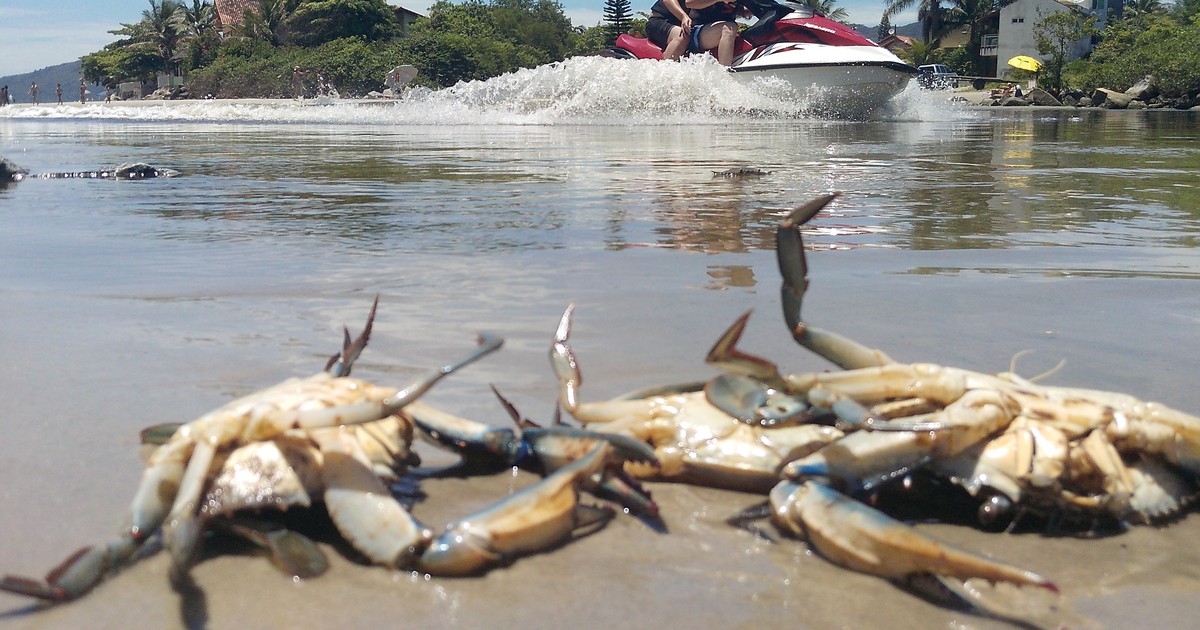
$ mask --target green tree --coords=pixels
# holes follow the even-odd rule
[[[891,29],[892,29],[889,16],[885,13],[882,17],[880,23],[877,28],[876,42],[880,42],[887,38],[891,33]]]
[[[371,41],[394,38],[398,31],[394,10],[383,0],[301,0],[285,19],[284,23],[294,42],[303,46],[315,46],[338,39],[356,37]]]
[[[242,22],[236,31],[236,35],[250,40],[266,42],[272,46],[279,46],[286,42],[287,36],[285,22],[290,15],[286,0],[257,0],[257,2],[244,8]]]
[[[183,5],[181,8],[187,29],[188,65],[191,68],[207,65],[215,59],[216,50],[219,45],[219,37],[216,26],[216,14],[214,6],[205,0],[192,0],[191,6]]]
[[[181,4],[172,0],[164,0],[160,3],[155,0],[149,0],[150,8],[142,12],[142,20],[134,24],[122,24],[120,28],[109,33],[125,36],[128,40],[126,46],[139,49],[150,49],[160,61],[160,69],[170,74],[175,56],[181,44],[187,36],[184,14]]]
[[[1177,0],[1173,10],[1173,14],[1178,21],[1183,24],[1187,24],[1193,20],[1197,15],[1200,15],[1200,0]]]
[[[606,25],[607,34],[605,44],[612,45],[620,34],[627,33],[632,23],[632,12],[630,0],[605,0],[603,14]]]
[[[1151,14],[1162,13],[1164,9],[1160,0],[1125,0],[1124,7],[1124,13],[1127,18],[1147,15]]]
[[[1070,54],[1081,39],[1089,38],[1096,34],[1096,17],[1073,9],[1065,9],[1045,15],[1039,10],[1039,20],[1034,26],[1033,31],[1039,53],[1044,56],[1045,71],[1043,85],[1051,91],[1060,92],[1063,87],[1062,75]]]
[[[914,40],[910,49],[904,52],[903,55],[909,63],[915,66],[930,64],[935,62],[934,54],[937,47],[932,43],[919,40]]]
[[[419,20],[413,25],[411,37],[401,42],[408,58],[421,72],[421,77],[438,85],[449,86],[461,80],[475,80],[563,59],[573,51],[572,40],[578,37],[558,3],[551,0],[468,0],[457,4],[441,0],[430,7],[427,19]]]
[[[130,40],[120,40],[99,51],[81,57],[81,75],[90,82],[114,87],[123,80],[132,79],[147,81],[153,78],[156,73],[161,70],[162,62],[161,57],[148,47],[130,46]]]
[[[1084,88],[1105,87],[1120,90],[1126,89],[1148,74],[1153,75],[1164,97],[1175,98],[1200,90],[1200,74],[1195,69],[1200,66],[1200,21],[1181,22],[1172,14],[1152,14],[1138,20],[1119,20],[1110,22],[1089,58],[1072,63],[1070,67],[1072,80]]]

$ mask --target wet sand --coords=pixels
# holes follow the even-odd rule
[[[644,628],[671,626],[750,628],[915,627],[1000,628],[1010,624],[936,607],[878,579],[836,568],[795,541],[765,542],[723,523],[726,518],[760,499],[739,493],[658,483],[650,485],[665,514],[669,534],[656,533],[635,519],[621,516],[599,533],[474,579],[441,579],[365,566],[329,536],[322,538],[333,567],[322,578],[295,582],[243,549],[216,546],[191,572],[203,594],[180,598],[168,585],[166,557],[160,553],[118,574],[80,601],[39,611],[23,598],[0,594],[0,619],[5,627],[171,627],[183,623],[216,627],[369,627],[382,623],[419,627],[561,627],[584,624]],[[205,321],[198,307],[133,307],[103,299],[9,298],[5,314],[5,364],[0,389],[7,429],[0,523],[6,533],[3,571],[38,574],[76,548],[115,530],[140,475],[134,436],[137,427],[196,414],[250,388],[249,383],[269,384],[319,360],[320,345],[276,349],[247,330],[247,352],[177,341],[178,330]],[[1034,627],[1115,628],[1146,624],[1183,628],[1200,613],[1200,554],[1193,543],[1200,531],[1200,520],[1191,515],[1163,527],[1138,527],[1119,535],[1099,539],[992,534],[950,525],[920,525],[922,529],[963,547],[1047,575],[1063,589],[1060,597],[1035,589],[996,588],[989,598]],[[549,388],[520,385],[547,378],[540,340],[513,339],[517,359],[459,379],[429,401],[464,415],[492,415],[486,395],[461,396],[504,373],[518,384],[512,393],[533,415],[544,411],[529,400],[548,400]],[[532,480],[524,475],[425,482],[428,498],[414,510],[427,523],[443,522],[470,512]],[[589,392],[606,396],[647,378],[641,367],[613,381],[613,357],[599,357],[593,342],[581,341],[593,363]],[[158,321],[162,339],[144,337],[146,309],[177,312],[178,321]],[[370,352],[386,353],[400,342],[383,317],[382,331]],[[358,375],[379,380],[395,377],[367,358]],[[425,447],[421,449],[430,464],[450,461]],[[644,370],[662,370],[652,358]],[[336,322],[324,322],[332,339]]]

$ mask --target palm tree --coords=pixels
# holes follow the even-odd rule
[[[210,61],[209,57],[218,45],[217,18],[215,7],[205,0],[193,0],[190,7],[183,5],[180,10],[183,15],[183,20],[186,26],[189,51],[188,55],[191,67],[198,67],[204,65]]]
[[[284,0],[259,0],[254,4],[245,8],[242,23],[238,30],[240,35],[247,38],[266,41],[273,46],[278,46],[283,43],[284,35],[284,23],[290,13]]]
[[[843,8],[839,7],[835,8],[836,0],[809,0],[809,5],[814,9],[829,19],[837,21],[845,21],[849,17],[847,11]]]
[[[941,0],[920,0],[918,7],[918,19],[922,26],[922,39],[926,42],[933,42],[940,38],[948,28],[944,21],[945,10],[941,5]],[[884,13],[889,19],[894,17],[899,13],[913,6],[918,0],[886,0]]]
[[[205,0],[193,0],[191,7],[183,6],[182,9],[189,34],[192,37],[203,40],[206,36],[215,31],[216,25],[216,15],[214,6]]]
[[[110,32],[127,37],[130,41],[128,48],[138,50],[150,49],[161,61],[163,71],[170,74],[172,61],[187,34],[182,5],[174,0],[164,0],[160,3],[155,0],[150,0],[150,9],[143,11],[141,21],[135,24],[122,23],[121,28]]]
[[[171,0],[162,0],[161,4],[150,0],[151,9],[143,11],[143,23],[147,24],[150,41],[157,49],[164,61],[164,70],[170,74],[171,63],[179,47],[186,35],[186,27],[182,10],[182,4]]]

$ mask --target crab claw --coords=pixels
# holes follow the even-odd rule
[[[589,431],[567,426],[556,426],[544,428],[527,428],[520,432],[505,428],[497,428],[457,417],[417,402],[406,409],[421,434],[437,444],[461,455],[464,462],[453,470],[457,472],[492,472],[515,466],[542,475],[551,474],[586,456],[602,443],[610,447],[608,461],[595,483],[584,488],[598,497],[620,504],[632,513],[657,518],[658,507],[643,488],[623,472],[624,461],[657,467],[658,461],[652,449],[644,442],[622,435]],[[511,404],[496,392],[506,409],[520,418]]]
[[[9,575],[0,580],[0,590],[53,602],[63,602],[75,599],[87,593],[111,572],[130,561],[137,549],[137,544],[133,539],[123,537],[112,541],[104,546],[93,546],[80,549],[50,571],[43,580]]]
[[[1054,584],[1040,575],[947,546],[864,504],[853,500],[826,486],[813,481],[802,482],[784,481],[774,488],[769,496],[773,523],[783,531],[805,539],[826,559],[843,567],[904,583],[918,582],[924,576],[961,579],[981,578],[989,581],[1036,586],[1059,592]]]
[[[611,448],[606,442],[596,445],[586,456],[561,468],[537,484],[513,495],[490,508],[448,526],[442,535],[416,559],[415,568],[435,575],[458,576],[478,574],[492,567],[505,564],[520,556],[530,554],[557,546],[576,536],[589,534],[603,527],[615,515],[611,509],[584,505],[579,502],[579,489],[590,487],[595,476],[602,473],[611,455]]]

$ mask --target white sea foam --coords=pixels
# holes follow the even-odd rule
[[[693,57],[678,63],[621,60],[598,57],[576,57],[566,61],[513,72],[483,81],[464,82],[443,90],[409,89],[396,101],[343,100],[321,105],[316,101],[247,101],[217,100],[173,101],[167,106],[134,106],[118,103],[91,103],[84,105],[0,108],[0,117],[24,119],[116,119],[149,121],[262,122],[345,124],[466,125],[662,125],[726,123],[733,119],[760,118],[804,118],[806,106],[784,82],[764,80],[749,85],[737,82],[710,57]],[[878,115],[885,119],[917,120],[957,118],[964,110],[946,102],[946,97],[922,93],[913,86],[898,98],[895,107]]]

